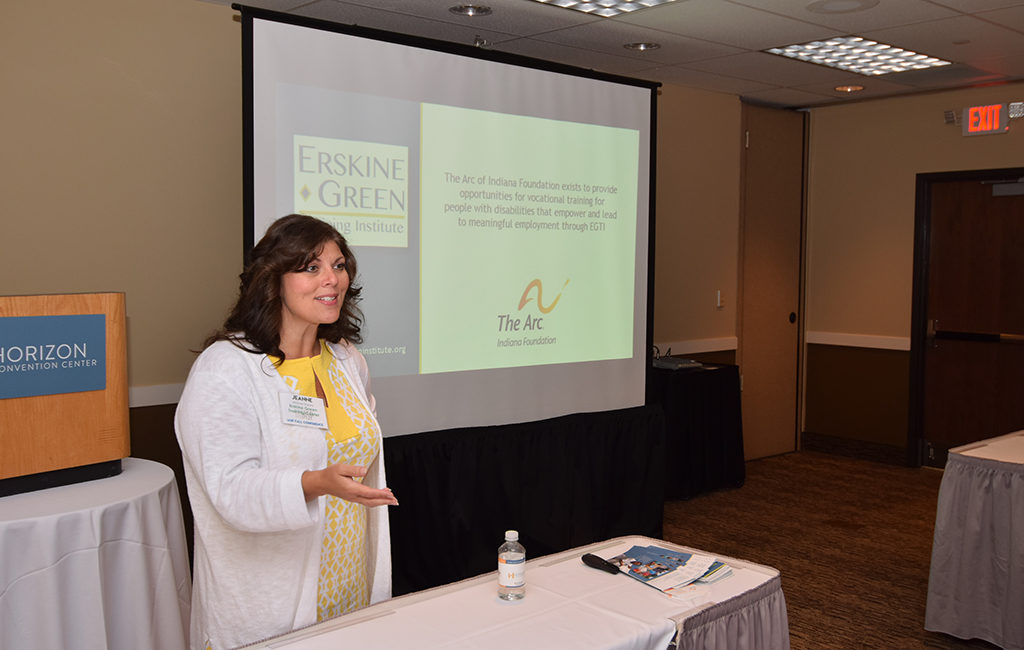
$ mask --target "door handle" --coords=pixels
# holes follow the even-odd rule
[[[939,339],[981,342],[1006,343],[1024,343],[1024,335],[1007,333],[978,332],[947,330],[936,330],[934,333],[934,338]]]

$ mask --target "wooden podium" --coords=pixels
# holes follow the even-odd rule
[[[125,302],[123,293],[98,293],[24,296],[0,296],[0,496],[120,474],[121,460],[130,454],[126,351]]]

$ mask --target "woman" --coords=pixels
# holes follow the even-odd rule
[[[390,597],[391,583],[387,509],[377,506],[398,504],[385,482],[380,433],[364,357],[353,347],[360,339],[359,287],[353,285],[357,267],[345,240],[332,226],[311,217],[293,214],[275,221],[251,253],[241,277],[239,298],[221,330],[211,336],[189,375],[174,419],[195,523],[191,647],[227,649],[286,632]]]

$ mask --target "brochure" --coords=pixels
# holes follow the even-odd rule
[[[727,565],[717,560],[709,567],[707,572],[699,578],[696,582],[703,583],[711,583],[726,577],[732,574],[732,569]]]
[[[656,546],[633,546],[627,551],[608,560],[619,567],[621,571],[640,581],[669,595],[675,590],[679,589],[708,575],[716,561],[714,557],[701,554],[683,552]],[[721,566],[714,568],[719,573],[725,565],[719,562]]]

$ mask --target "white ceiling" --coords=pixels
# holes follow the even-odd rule
[[[681,0],[608,19],[527,0],[245,0],[241,4],[303,16],[470,45],[479,37],[488,41],[487,48],[635,78],[738,95],[751,102],[793,108],[817,106],[846,101],[989,84],[1024,79],[1024,0],[703,0]],[[760,50],[843,35],[857,35],[954,62],[942,68],[869,77],[768,54]],[[491,15],[468,17],[449,12],[449,6],[469,3],[491,7]],[[626,42],[658,42],[661,48],[641,53],[623,48]],[[855,95],[836,92],[835,86],[859,84],[866,88]],[[820,4],[832,12],[813,11]],[[226,0],[208,0],[227,5]]]

